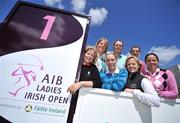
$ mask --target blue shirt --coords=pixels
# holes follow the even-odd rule
[[[125,85],[127,80],[128,74],[127,70],[122,68],[120,69],[116,68],[116,71],[114,73],[106,72],[107,73],[101,72],[100,75],[102,84],[102,88],[105,89],[111,90],[119,92],[119,91],[123,91],[121,90],[123,89]]]
[[[120,54],[117,58],[117,64],[118,68],[121,68],[119,69],[124,68],[125,68],[125,62],[127,58],[128,57],[122,54]]]

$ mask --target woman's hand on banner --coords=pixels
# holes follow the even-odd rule
[[[77,82],[73,84],[68,87],[67,92],[71,92],[69,93],[73,94],[82,87],[82,83],[81,82]]]

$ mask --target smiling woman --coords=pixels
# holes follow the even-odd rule
[[[72,112],[69,112],[68,123],[71,123],[73,118],[74,112],[76,107],[76,103],[78,95],[79,89],[83,87],[97,88],[101,88],[102,85],[100,77],[99,72],[95,64],[97,56],[95,48],[91,47],[87,47],[84,52],[83,64],[82,65],[80,76],[79,82],[76,82],[68,87],[67,91],[74,95],[72,95],[70,110]]]
[[[141,75],[140,71],[141,65],[139,60],[135,56],[132,56],[128,57],[125,64],[128,71],[128,76],[127,83],[126,83],[124,91],[130,93],[131,93],[141,101],[139,102],[141,102],[149,106],[153,106],[158,107],[160,106],[160,100],[152,84],[151,83],[145,76]]]
[[[80,89],[82,87],[88,87],[101,88],[101,81],[98,69],[97,68],[94,64],[96,61],[97,55],[96,50],[92,47],[87,47],[84,53],[83,65],[82,65],[80,78],[79,82],[77,82],[69,86],[67,91],[73,94],[74,93]]]
[[[106,72],[101,72],[100,74],[101,80],[103,84],[102,83],[102,88],[105,89],[111,90],[119,92],[122,91],[125,85],[127,78],[127,70],[123,68],[118,68],[117,65],[117,58],[115,54],[113,53],[107,53],[105,60],[106,62],[107,68],[108,68]]]
[[[147,65],[147,67],[143,73],[151,82],[158,93],[160,97],[168,99],[176,99],[179,93],[178,90],[176,81],[174,75],[170,70],[166,69],[162,69],[158,66],[159,62],[159,56],[154,53],[148,53],[145,57],[145,61]]]

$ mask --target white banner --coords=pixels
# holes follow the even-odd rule
[[[37,6],[33,4],[19,2],[15,7],[16,7],[9,17],[6,25],[0,35],[1,46],[0,69],[0,115],[9,121],[15,123],[36,123],[38,122],[47,123],[51,122],[56,123],[65,123],[67,120],[71,98],[70,94],[67,91],[67,87],[73,83],[78,77],[76,73],[80,64],[81,53],[85,45],[84,41],[86,37],[87,24],[89,23],[89,19],[85,17],[53,9],[41,6]]]
[[[114,92],[109,90],[99,89],[86,88],[82,88],[79,92],[79,94],[75,115],[73,121],[73,123],[171,123],[169,122],[175,123],[179,123],[180,105],[180,99],[172,100],[165,100],[161,99],[160,107],[150,107],[146,105],[141,103],[138,99],[132,96],[132,94],[123,92]]]

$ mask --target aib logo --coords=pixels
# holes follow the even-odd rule
[[[23,89],[24,89],[32,84],[32,82],[35,82],[36,80],[36,70],[43,70],[43,64],[39,58],[35,56],[31,55],[30,54],[31,59],[30,60],[32,61],[28,61],[27,59],[27,63],[17,63],[17,67],[12,71],[11,76],[16,78],[16,80],[12,86],[11,91],[10,89],[9,94],[14,95],[12,96],[17,96],[18,93]],[[38,69],[35,69],[36,68]]]

